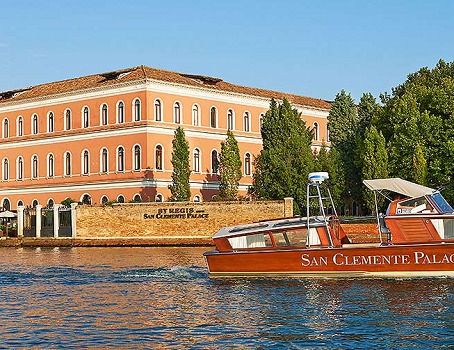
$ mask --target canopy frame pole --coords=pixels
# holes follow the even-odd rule
[[[380,244],[383,244],[382,236],[382,232],[381,230],[379,214],[378,209],[377,191],[373,191],[374,194],[375,210],[377,222],[377,225],[379,234]]]

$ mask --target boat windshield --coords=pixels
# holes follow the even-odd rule
[[[453,209],[440,193],[435,193],[428,196],[429,198],[434,204],[440,213],[452,213]]]
[[[420,197],[407,199],[398,203],[397,208],[397,214],[416,213],[426,212],[429,211],[429,212],[433,210],[433,208],[425,196]]]

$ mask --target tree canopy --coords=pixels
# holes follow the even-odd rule
[[[454,62],[447,63],[441,59],[432,70],[425,67],[414,73],[410,74],[405,82],[393,89],[391,96],[381,96],[384,104],[383,112],[377,126],[382,130],[390,148],[389,161],[392,175],[400,177],[433,187],[450,184],[453,178],[454,170],[454,162],[448,161],[454,157],[454,87]],[[454,189],[449,188],[447,197],[454,200]]]

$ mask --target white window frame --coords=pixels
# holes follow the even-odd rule
[[[139,97],[133,99],[132,104],[133,116],[133,120],[131,121],[141,121],[142,119],[142,103]],[[136,110],[136,105],[137,101],[139,104],[139,110]]]
[[[24,135],[24,119],[22,115],[19,115],[16,119],[16,136],[19,137]]]
[[[157,98],[154,101],[153,105],[154,113],[154,120],[160,122],[161,122],[164,120],[163,117],[163,102],[161,99]],[[159,102],[159,115],[160,119],[158,121],[157,117],[158,115],[157,111],[156,102]]]

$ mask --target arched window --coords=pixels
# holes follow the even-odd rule
[[[244,174],[247,176],[251,175],[251,157],[250,153],[246,153],[245,155],[244,162]]]
[[[101,197],[101,203],[102,205],[106,205],[108,201],[109,201],[107,196],[105,195]]]
[[[70,176],[72,173],[71,155],[68,151],[67,153],[66,151],[64,159],[65,165],[65,174],[66,176]]]
[[[19,116],[17,120],[17,129],[16,136],[23,136],[23,117],[21,116]]]
[[[194,126],[198,126],[199,124],[199,106],[195,104],[194,104],[192,108],[192,123]]]
[[[201,202],[201,197],[199,195],[195,195],[193,201],[196,202]]]
[[[155,149],[155,166],[156,170],[163,170],[163,149],[161,145],[157,145]]]
[[[91,197],[89,194],[84,194],[82,198],[81,199],[82,204],[91,205],[92,202]]]
[[[181,107],[179,102],[175,102],[174,105],[174,123],[179,124],[181,123]]]
[[[141,119],[141,103],[139,99],[135,99],[134,104],[134,120],[136,121],[140,121]]]
[[[250,119],[249,112],[245,112],[244,114],[243,121],[243,130],[247,132],[251,131],[250,130]]]
[[[32,177],[33,179],[37,179],[38,177],[38,156],[36,155],[35,154],[32,158]]]
[[[259,128],[261,131],[261,129],[263,125],[265,114],[261,113],[259,117]]]
[[[229,109],[227,112],[227,129],[230,130],[234,130],[234,113],[232,109]]]
[[[65,112],[65,130],[71,130],[72,126],[72,121],[71,110],[67,109]]]
[[[3,180],[9,180],[9,161],[6,157],[3,162]]]
[[[134,166],[134,170],[140,170],[141,168],[141,149],[139,145],[135,145],[133,151],[134,154],[133,155],[134,163],[133,168]]]
[[[319,126],[317,122],[314,122],[313,125],[313,139],[315,140],[319,140]]]
[[[162,104],[160,100],[158,99],[156,99],[154,103],[154,109],[155,121],[162,121]]]
[[[17,116],[17,123],[16,136],[23,136],[24,134],[24,118],[21,117],[23,116],[19,116],[18,118]]]
[[[54,158],[53,154],[49,154],[47,160],[48,158],[47,167],[47,177],[54,177]]]
[[[4,210],[10,211],[11,209],[11,204],[9,200],[10,199],[5,198],[3,201],[2,206]]]
[[[218,153],[216,150],[212,150],[211,155],[211,173],[215,174],[218,173],[219,165]]]
[[[38,199],[37,201],[36,199],[32,201],[32,207],[34,208],[38,205],[39,205]]]
[[[215,107],[211,107],[210,112],[210,126],[213,128],[217,128],[217,111]]]
[[[54,203],[53,199],[49,199],[47,203],[47,208],[52,208],[54,207]]]
[[[119,195],[117,198],[117,202],[120,203],[125,203],[125,197],[123,195]]]
[[[82,161],[82,166],[83,170],[82,171],[84,175],[88,175],[89,173],[89,162],[90,164],[89,157],[89,152],[90,151],[86,150],[83,152]]]
[[[24,206],[24,204],[22,200],[19,200],[17,203],[18,208],[20,206]]]
[[[24,169],[23,163],[23,159],[20,155],[17,159],[17,165],[16,178],[17,180],[21,180],[23,179]]]
[[[54,116],[53,112],[49,112],[48,115],[47,131],[50,132],[54,132]]]
[[[3,126],[3,138],[8,138],[9,136],[9,123],[8,119],[4,119]]]
[[[195,148],[193,152],[193,169],[196,173],[200,172],[201,167],[200,160],[200,150],[197,148]]]
[[[108,125],[108,105],[104,103],[101,108],[101,125]]]
[[[120,146],[117,150],[117,171],[122,172],[125,170],[125,161],[124,148]]]
[[[101,151],[101,172],[103,173],[107,173],[108,171],[108,150],[105,148],[104,147]]]
[[[162,194],[157,194],[155,197],[155,202],[163,202],[163,198]]]
[[[34,114],[32,118],[32,134],[38,134],[38,115],[36,114]]]
[[[89,117],[89,109],[86,105],[83,109],[83,126],[84,128],[88,128],[90,126]]]
[[[118,104],[117,111],[117,119],[118,123],[124,123],[125,121],[124,108],[124,104],[121,100]]]
[[[138,203],[142,202],[142,198],[141,198],[140,194],[135,194],[133,198],[133,201],[137,203]]]

